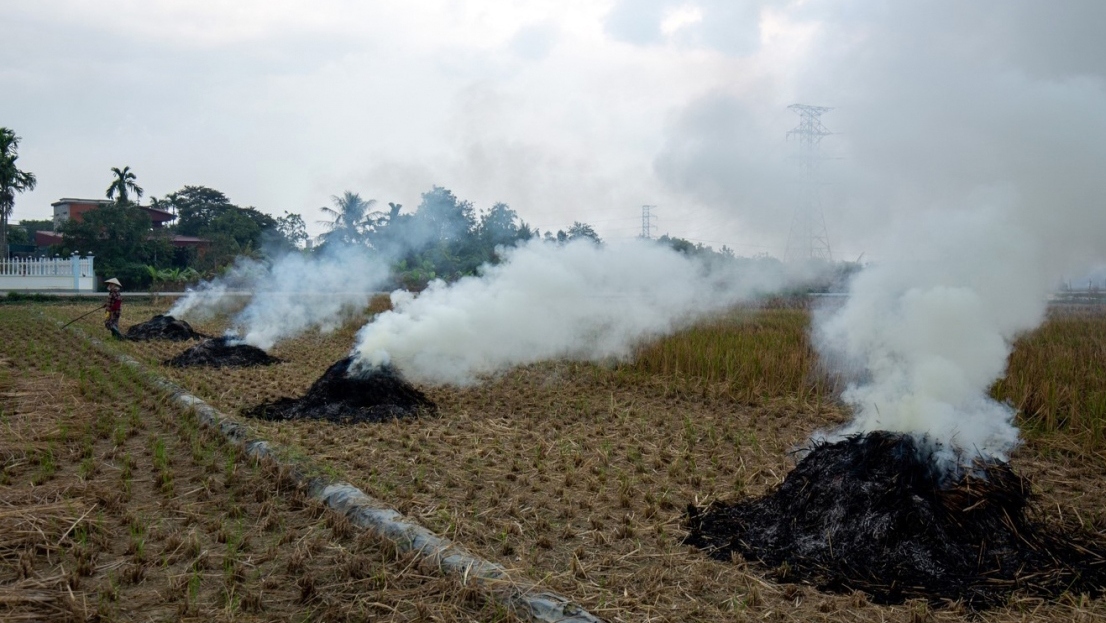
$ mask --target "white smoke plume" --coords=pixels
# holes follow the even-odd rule
[[[167,313],[177,318],[195,321],[206,320],[217,314],[224,313],[240,308],[244,299],[250,296],[253,284],[264,279],[269,267],[262,262],[241,255],[222,275],[209,281],[202,282],[194,288],[189,289],[185,295],[176,301]]]
[[[1003,375],[1013,339],[1041,322],[1047,298],[1066,276],[1079,275],[1106,258],[1106,175],[1106,39],[1090,35],[1106,16],[1106,3],[1072,0],[1062,10],[1031,0],[844,2],[821,0],[787,2],[759,1],[761,23],[803,31],[789,75],[772,74],[753,90],[723,89],[705,95],[676,115],[655,167],[668,184],[722,210],[733,210],[750,228],[786,233],[789,201],[783,158],[774,166],[769,148],[798,118],[783,112],[788,104],[801,103],[833,107],[822,119],[833,134],[823,139],[824,212],[834,251],[865,256],[872,265],[854,278],[847,302],[818,316],[813,334],[825,361],[852,381],[844,395],[857,417],[838,434],[883,429],[923,435],[970,460],[978,455],[1005,459],[1018,442],[1011,409],[988,399],[989,386]],[[778,58],[767,35],[747,59]],[[702,11],[721,15],[727,2],[706,0]],[[775,126],[766,122],[774,108],[784,116]]]
[[[232,319],[228,334],[239,338],[241,342],[267,350],[281,340],[293,337],[311,329],[328,332],[338,328],[349,315],[363,310],[372,298],[389,280],[389,268],[386,262],[370,254],[367,249],[348,246],[328,248],[313,256],[294,252],[281,256],[269,264],[247,259],[240,259],[226,275],[201,286],[184,297],[169,310],[168,314],[185,319],[209,317],[211,314],[237,308],[245,296],[249,301]]]
[[[363,369],[393,362],[414,382],[467,385],[518,365],[559,358],[592,361],[627,357],[641,341],[671,333],[698,319],[766,292],[775,292],[799,277],[785,274],[780,264],[772,262],[725,263],[711,266],[654,242],[634,241],[599,246],[583,239],[562,245],[535,240],[506,252],[503,263],[485,267],[481,276],[464,278],[450,285],[437,281],[416,297],[403,293],[393,294],[393,310],[382,314],[360,330],[352,354]]]
[[[881,430],[914,434],[939,443],[943,460],[969,463],[978,456],[1006,460],[1019,441],[1012,407],[996,402],[986,394],[991,384],[1002,376],[1014,339],[1041,322],[1053,282],[1042,268],[1038,242],[1016,225],[1003,225],[1002,209],[985,208],[912,223],[909,236],[897,242],[898,254],[859,272],[850,284],[850,296],[842,306],[816,315],[814,333],[819,352],[830,367],[852,378],[842,397],[854,410],[854,419],[831,437]]]

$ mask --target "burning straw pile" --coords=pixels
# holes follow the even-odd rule
[[[239,342],[235,339],[225,336],[206,340],[175,357],[165,361],[164,364],[171,367],[182,367],[205,366],[218,368],[227,367],[248,367],[281,363],[281,359],[269,355],[264,351],[256,347]]]
[[[1000,604],[1014,591],[1051,598],[1066,592],[1101,594],[1106,586],[1106,548],[1077,533],[1056,533],[1032,518],[1028,483],[1004,462],[979,463],[968,473],[953,476],[939,468],[931,447],[907,435],[875,432],[817,446],[809,452],[776,490],[759,499],[744,500],[730,505],[716,502],[703,509],[689,506],[687,543],[705,549],[712,557],[729,561],[733,552],[773,568],[780,579],[810,582],[830,591],[864,590],[878,602],[895,603],[911,598],[962,600],[976,609]]]
[[[283,398],[245,410],[243,414],[249,417],[268,420],[322,419],[340,423],[377,422],[435,412],[437,406],[420,391],[411,385],[393,367],[385,366],[363,372],[355,371],[351,374],[352,358],[347,357],[333,364],[308,390],[305,395],[297,399]]]
[[[130,340],[156,340],[185,341],[195,339],[203,339],[205,336],[193,330],[189,324],[170,315],[163,315],[159,314],[154,316],[148,321],[134,325],[128,328],[125,336]]]

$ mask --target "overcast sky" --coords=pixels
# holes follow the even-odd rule
[[[50,203],[62,197],[102,197],[114,166],[131,166],[148,195],[161,196],[189,184],[221,189],[233,202],[277,215],[299,212],[318,234],[319,207],[344,190],[413,209],[431,185],[444,186],[482,210],[501,200],[542,231],[588,221],[606,239],[640,234],[642,204],[654,204],[656,231],[735,249],[740,255],[783,254],[792,213],[793,163],[785,136],[799,119],[786,106],[801,103],[835,107],[822,120],[836,134],[825,139],[826,223],[835,258],[879,255],[888,226],[919,213],[963,209],[976,203],[1003,204],[1029,221],[1047,221],[1059,203],[1098,227],[1106,185],[1106,37],[1106,3],[1095,0],[755,1],[727,0],[376,0],[7,0],[0,4],[0,123],[21,135],[20,165],[38,176],[38,189],[17,197],[13,220],[50,217]]]

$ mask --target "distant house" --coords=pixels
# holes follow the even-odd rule
[[[104,205],[111,205],[113,201],[102,199],[84,199],[64,198],[51,204],[53,208],[53,232],[39,231],[35,233],[35,245],[40,248],[47,247],[61,242],[63,237],[59,232],[63,224],[70,219],[81,220],[81,215],[88,211]],[[152,230],[161,229],[169,222],[177,218],[174,213],[147,206],[137,206],[150,216]],[[189,247],[196,248],[202,252],[210,245],[210,241],[203,238],[174,235],[170,239],[174,247]]]

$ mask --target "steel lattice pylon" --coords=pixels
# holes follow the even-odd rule
[[[651,239],[653,230],[656,226],[651,223],[654,216],[651,212],[656,206],[652,205],[642,205],[642,230],[640,237],[644,239]]]
[[[798,195],[789,233],[785,255],[787,261],[823,260],[833,261],[822,208],[821,195],[820,163],[823,158],[818,151],[821,138],[832,134],[820,120],[820,116],[833,109],[825,107],[795,104],[787,107],[800,115],[799,125],[787,133],[788,140],[796,136],[798,140],[796,159],[799,171]]]

